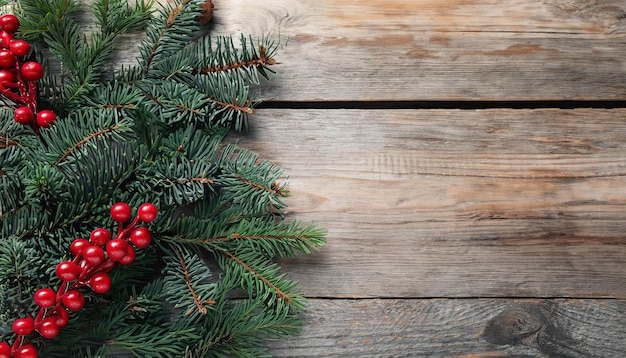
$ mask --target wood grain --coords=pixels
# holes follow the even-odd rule
[[[626,300],[503,300],[481,299],[461,300],[311,300],[306,314],[304,330],[299,338],[274,344],[271,352],[277,357],[445,357],[466,358],[489,357],[596,358],[620,357],[626,349]]]
[[[231,138],[282,166],[290,175],[289,220],[314,221],[327,229],[329,244],[318,254],[285,262],[287,273],[302,282],[307,295],[314,297],[605,297],[626,298],[626,125],[624,109],[534,110],[266,110],[259,110],[253,120],[251,133]]]
[[[318,254],[282,261],[288,276],[300,281],[310,300],[301,337],[272,345],[271,354],[281,357],[621,357],[626,347],[626,108],[572,110],[547,109],[429,110],[262,109],[252,119],[250,133],[229,138],[283,167],[290,176],[287,220],[313,221],[328,230],[328,245]],[[461,101],[626,100],[626,3],[621,0],[359,0],[215,1],[214,20],[209,27],[213,34],[264,36],[280,42],[277,75],[257,89],[261,98],[276,101],[349,103],[364,101]],[[120,64],[137,56],[134,47],[120,45]]]
[[[280,65],[274,67],[280,74],[263,86],[259,95],[263,98],[282,101],[428,100],[510,99],[514,100],[589,99],[626,99],[626,45],[626,3],[621,0],[450,0],[442,1],[420,0],[315,0],[256,1],[215,1],[213,33],[218,34],[250,34],[257,36],[267,35],[282,43],[277,59]]]

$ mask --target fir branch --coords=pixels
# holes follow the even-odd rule
[[[176,250],[175,253],[180,262],[181,270],[183,271],[184,275],[185,282],[192,296],[194,303],[199,311],[203,315],[207,315],[208,311],[205,305],[212,305],[217,302],[214,300],[204,300],[197,294],[195,290],[188,270],[184,259],[178,250]],[[185,313],[188,316],[193,312],[190,310]]]
[[[112,109],[126,109],[133,108],[136,106],[132,103],[127,103],[129,104],[106,104],[102,105],[103,108]]]
[[[236,174],[237,179],[238,179],[245,184],[250,186],[270,193],[276,195],[283,196],[287,196],[287,191],[280,189],[284,187],[280,182],[276,181],[272,182],[269,187],[256,183],[246,179],[239,174]]]
[[[301,323],[298,316],[306,301],[297,282],[289,279],[273,259],[317,250],[324,243],[323,234],[316,228],[295,222],[286,224],[281,220],[282,198],[288,195],[286,177],[281,169],[251,151],[223,143],[230,130],[247,128],[247,119],[257,105],[251,85],[260,85],[260,77],[272,71],[277,45],[268,39],[257,41],[243,35],[237,45],[230,35],[211,39],[198,22],[201,0],[164,0],[159,11],[148,9],[156,0],[92,0],[87,3],[74,0],[17,0],[24,21],[22,30],[38,43],[32,42],[34,58],[45,66],[50,53],[62,63],[39,83],[41,108],[51,109],[59,116],[53,126],[36,133],[15,123],[12,108],[0,108],[0,184],[4,192],[0,200],[0,224],[3,241],[19,239],[35,249],[24,275],[37,281],[35,287],[58,284],[54,265],[68,254],[62,250],[74,239],[85,236],[84,228],[110,225],[110,204],[123,201],[130,204],[149,200],[158,205],[161,217],[149,225],[158,249],[137,256],[137,263],[112,274],[115,288],[100,299],[89,295],[90,307],[72,320],[70,328],[53,341],[28,337],[45,358],[106,356],[107,347],[116,346],[134,355],[148,357],[267,356],[266,340],[296,334]],[[146,38],[139,47],[139,63],[116,73],[112,55],[119,34],[145,26]],[[13,292],[10,287],[0,285],[0,308],[33,305],[32,292]],[[85,15],[80,9],[90,10],[96,21],[86,35],[76,20]],[[219,274],[212,275],[212,267],[204,261],[210,256],[217,261]],[[15,316],[15,312],[0,310],[0,314]],[[0,266],[0,278],[7,274]],[[7,99],[7,107],[16,105]]]
[[[93,3],[92,10],[97,19],[100,27],[101,33],[106,34],[114,34],[118,35],[133,30],[140,28],[149,17],[150,10],[153,6],[156,0],[140,1],[136,1],[133,8],[127,0],[98,0]]]
[[[229,64],[219,65],[211,67],[199,68],[194,68],[192,71],[193,74],[203,74],[227,71],[248,67],[256,67],[272,65],[276,64],[276,60],[267,56],[267,49],[260,45],[258,57],[255,53],[251,59]]]
[[[198,183],[205,184],[209,185],[214,183],[214,181],[203,176],[199,177],[191,178],[178,178],[174,179],[168,178],[163,180],[163,182],[171,184],[175,184]]]
[[[113,127],[101,130],[97,132],[91,134],[82,140],[77,143],[66,152],[56,161],[54,165],[57,166],[68,157],[83,146],[95,138],[114,131],[119,129],[121,127],[118,125],[114,125]]]
[[[280,199],[287,196],[286,181],[281,182],[283,171],[273,164],[264,160],[259,160],[258,155],[233,145],[227,145],[223,150],[221,166],[223,170],[215,183],[222,188],[226,197],[232,198],[233,202],[241,206],[243,212],[247,215],[253,215],[261,213],[268,213],[282,215],[281,209],[286,206]]]
[[[225,237],[211,238],[202,240],[208,242],[214,242],[234,240],[275,240],[280,241],[288,239],[293,240],[298,240],[305,241],[309,239],[313,238],[313,236],[307,235],[242,235],[237,233],[233,233]]]
[[[238,76],[241,80],[255,84],[260,84],[259,78],[259,74],[268,79],[268,72],[274,72],[268,67],[277,64],[273,57],[277,50],[277,43],[266,38],[263,38],[258,41],[254,41],[251,37],[246,37],[242,34],[239,40],[239,46],[235,45],[233,37],[226,36],[224,37],[219,36],[215,40],[211,37],[207,37],[196,42],[195,49],[196,65],[192,67],[192,73],[207,76],[213,75],[218,73]]]
[[[132,119],[124,110],[100,108],[86,106],[80,110],[74,111],[64,118],[59,118],[53,126],[41,132],[41,136],[45,143],[45,147],[40,150],[48,163],[57,167],[73,161],[83,153],[87,147],[100,145],[104,148],[109,148],[113,142],[133,142],[135,138]],[[98,157],[102,156],[105,152],[99,152]]]
[[[225,250],[241,250],[245,247],[249,250],[261,252],[265,254],[267,258],[272,259],[277,256],[286,257],[294,256],[299,253],[309,254],[316,250],[325,243],[325,234],[314,225],[303,226],[302,224],[296,221],[286,224],[282,222],[273,222],[260,219],[253,219],[249,220],[241,220],[237,227],[230,229],[228,234],[201,239],[200,243],[214,244]]]
[[[12,138],[8,136],[2,135],[0,135],[0,149],[4,149],[8,147],[15,146],[19,146],[19,142]]]
[[[235,99],[235,103],[234,104],[230,103],[227,103],[211,98],[210,101],[222,107],[234,110],[239,112],[243,112],[248,114],[252,114],[254,113],[254,109],[250,107],[251,102],[249,101],[251,100],[246,100],[242,106],[241,107],[238,103],[238,99]]]
[[[166,15],[164,26],[156,37],[150,50],[145,60],[145,64],[143,70],[144,74],[147,74],[150,70],[150,68],[159,50],[163,43],[163,40],[176,23],[176,19],[183,13],[184,8],[192,2],[192,0],[184,0],[177,5],[173,7],[171,7]]]
[[[15,8],[16,14],[20,19],[20,29],[21,37],[30,42],[37,43],[43,42],[42,35],[49,31],[48,25],[52,22],[58,22],[78,9],[75,0],[57,0],[53,1],[37,0],[30,0],[26,1],[19,1]]]
[[[208,195],[213,190],[212,186],[214,181],[211,176],[215,173],[216,167],[210,163],[203,161],[193,161],[181,156],[175,156],[171,158],[163,156],[156,159],[152,166],[146,168],[137,173],[137,177],[142,181],[146,189],[162,198],[168,206],[174,204],[178,205],[185,204],[197,201]]]
[[[195,125],[206,121],[206,116],[209,111],[208,104],[211,102],[208,96],[197,89],[190,87],[184,84],[171,81],[165,82],[146,81],[142,83],[136,83],[147,99],[146,104],[149,111],[155,114],[156,119],[168,124],[180,122],[182,124]]]
[[[182,109],[182,110],[193,113],[195,115],[201,115],[202,113],[200,110],[192,108],[189,107],[184,104],[180,103],[175,103],[175,106]]]
[[[248,265],[243,261],[236,256],[229,252],[225,251],[219,251],[223,254],[242,267],[246,271],[256,277],[272,290],[275,291],[275,294],[278,299],[284,299],[290,304],[292,304],[292,297],[288,293],[284,292],[275,285],[267,278],[257,271]]]
[[[0,233],[0,237],[9,238],[13,237],[18,238],[29,238],[34,237],[37,233],[41,233],[48,229],[50,225],[50,216],[48,212],[44,211],[38,206],[26,201],[22,201],[1,217],[2,229]]]
[[[168,136],[166,140],[162,142],[161,147],[163,154],[172,157],[183,157],[192,162],[212,162],[217,156],[219,145],[228,131],[221,131],[201,130],[193,126],[189,126],[173,132]]]
[[[2,279],[0,282],[0,319],[3,325],[10,321],[11,317],[17,315],[23,315],[32,309],[33,305],[31,295],[37,285],[37,279],[31,275],[33,269],[33,265],[38,265],[41,259],[36,248],[26,241],[13,238],[4,237],[0,242],[0,271],[2,275]]]

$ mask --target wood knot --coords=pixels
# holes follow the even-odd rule
[[[519,343],[527,338],[536,334],[544,327],[545,323],[542,314],[535,310],[517,309],[510,309],[502,312],[490,320],[487,324],[482,336],[489,343],[501,345],[514,345]]]

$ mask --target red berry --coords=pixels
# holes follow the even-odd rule
[[[0,70],[0,84],[5,83],[9,83],[11,84],[16,83],[17,79],[16,75],[11,71],[9,70]]]
[[[63,295],[62,299],[62,303],[69,309],[73,311],[79,311],[84,305],[85,300],[83,295],[80,291],[74,290],[70,290]]]
[[[132,210],[130,206],[126,203],[120,202],[122,203],[117,203],[112,206],[110,210],[110,213],[114,221],[118,222],[123,223],[127,221],[131,218],[132,214]]]
[[[6,50],[0,50],[0,67],[4,68],[5,69],[13,69],[16,63],[16,59],[15,56],[12,51],[8,50],[4,49]]]
[[[136,253],[132,246],[128,245],[128,250],[125,256],[118,261],[120,264],[125,265],[129,265],[133,263],[136,257]]]
[[[26,41],[19,39],[15,39],[17,40],[13,40],[10,44],[10,50],[15,56],[19,56],[22,57],[27,55],[30,51],[30,45]]]
[[[139,227],[131,232],[130,237],[131,242],[138,248],[144,248],[148,247],[152,240],[151,233],[146,227]]]
[[[19,20],[15,15],[11,14],[6,14],[1,16],[0,17],[0,29],[7,32],[11,33],[15,33],[18,29],[20,24]]]
[[[129,246],[125,240],[121,239],[113,239],[108,242],[106,246],[106,251],[109,258],[114,261],[118,261],[124,257],[127,253]]]
[[[0,46],[4,48],[8,48],[10,47],[10,43],[14,40],[14,36],[12,33],[5,31],[1,31],[0,34]]]
[[[15,351],[13,357],[16,358],[37,358],[38,356],[36,348],[31,344],[30,343],[22,346]]]
[[[54,312],[54,316],[56,320],[55,322],[58,327],[61,328],[65,327],[68,324],[69,320],[69,316],[67,312],[63,307],[59,306],[58,306],[56,310]]]
[[[32,62],[27,62],[22,65],[20,70],[22,75],[22,78],[26,81],[36,81],[42,78],[44,73],[44,69],[43,69],[42,65],[37,62],[31,61]]]
[[[0,358],[11,358],[11,347],[8,343],[4,342],[0,342]]]
[[[111,236],[110,232],[106,229],[102,228],[98,228],[94,230],[93,230],[90,235],[90,242],[94,245],[104,245],[110,240]]]
[[[35,292],[34,297],[34,301],[39,307],[44,308],[50,308],[56,304],[56,292],[49,288],[41,288]]]
[[[19,336],[24,336],[28,335],[33,332],[34,328],[34,322],[33,318],[29,317],[23,317],[25,318],[20,318],[14,321],[12,325],[12,328],[13,332]]]
[[[19,123],[24,124],[29,124],[33,122],[35,117],[31,109],[27,108],[29,107],[22,106],[15,109],[14,114],[14,120]]]
[[[49,127],[57,118],[53,111],[47,110],[43,110],[39,112],[38,112],[36,117],[36,121],[39,126],[43,128]]]
[[[51,339],[57,336],[59,332],[59,327],[56,322],[56,317],[51,316],[42,320],[39,324],[37,331],[45,338]]]
[[[106,273],[102,272],[97,272],[99,273],[94,274],[89,281],[89,286],[96,292],[102,294],[108,292],[111,287],[111,280],[110,276]]]
[[[74,256],[77,256],[82,253],[83,249],[92,245],[86,240],[82,238],[80,238],[73,241],[70,247],[70,250]]]
[[[87,261],[88,260],[82,259],[79,263],[79,268],[80,266],[81,270],[85,271],[93,266]]]
[[[115,267],[116,263],[116,262],[110,259],[106,259],[99,267],[99,270],[102,272],[108,272],[112,270]]]
[[[158,212],[156,207],[154,204],[150,203],[145,203],[140,206],[138,210],[138,215],[141,220],[145,222],[149,222],[153,221],[156,217]]]
[[[103,263],[105,259],[105,254],[103,249],[99,246],[92,245],[88,247],[83,250],[83,258],[89,265],[93,266],[97,266]]]
[[[77,264],[71,261],[63,261],[57,265],[56,270],[57,275],[61,280],[66,282],[70,282],[76,279],[80,274],[82,270]]]

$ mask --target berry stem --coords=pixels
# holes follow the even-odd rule
[[[27,106],[34,112],[32,113],[36,113],[38,112],[37,99],[37,82],[35,81],[30,81],[32,82],[28,82],[28,90],[27,99],[28,101]]]
[[[40,308],[38,312],[36,317],[35,318],[35,327],[37,327],[37,324],[44,318],[45,310],[44,308]]]
[[[33,109],[30,102],[32,102],[28,96],[28,91],[27,93],[26,85],[22,77],[21,72],[21,68],[22,64],[20,60],[16,58],[16,65],[15,63],[16,68],[17,84],[22,102],[28,107],[32,110],[33,110]],[[33,111],[33,114],[37,112]]]
[[[133,220],[127,227],[122,229],[122,228],[121,224],[120,227],[116,236],[116,239],[125,239],[127,242],[127,237],[135,228],[139,223],[141,220],[138,216],[133,219]]]
[[[12,91],[8,88],[6,87],[7,83],[0,83],[0,92],[5,96],[18,104],[22,104],[24,103],[23,98]]]
[[[15,352],[21,345],[23,336],[17,336],[17,337],[14,343],[13,344],[12,348],[12,352]]]

